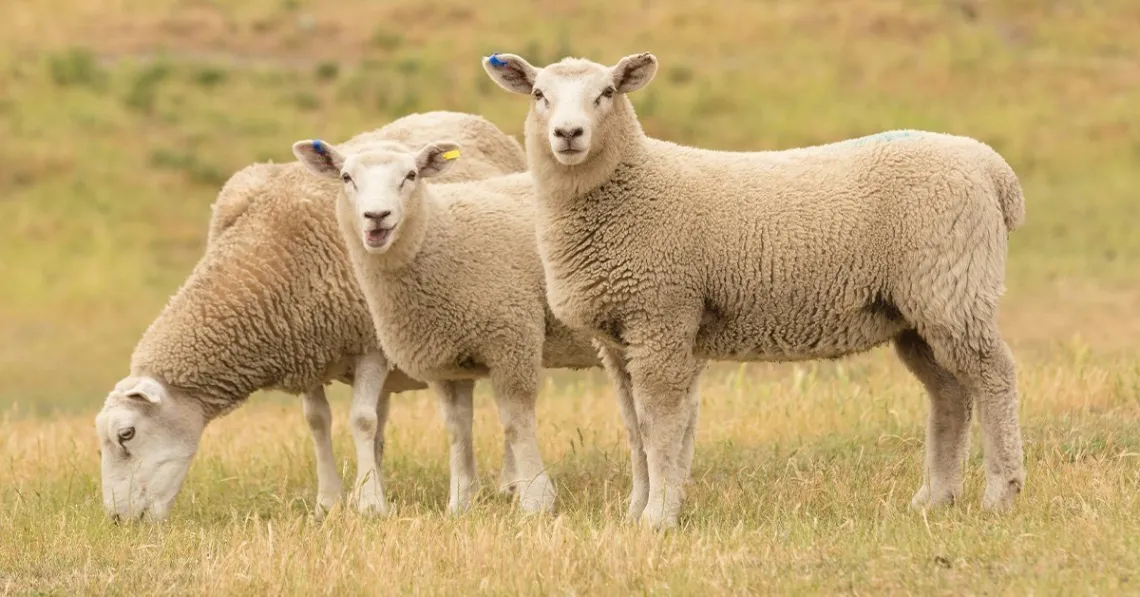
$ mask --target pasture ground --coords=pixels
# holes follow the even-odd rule
[[[1140,5],[1133,2],[962,2],[726,0],[706,8],[687,2],[623,3],[583,0],[548,6],[514,0],[320,3],[309,0],[45,0],[6,7],[0,25],[0,564],[0,594],[456,594],[791,593],[912,594],[1140,594],[1140,234],[1135,234],[1140,179]],[[559,492],[556,515],[521,519],[506,498],[485,489],[472,512],[456,521],[446,516],[447,446],[433,396],[424,392],[394,398],[384,475],[397,511],[390,519],[368,520],[341,509],[319,524],[311,515],[316,480],[311,446],[298,399],[266,392],[209,427],[171,520],[162,526],[112,526],[102,516],[93,415],[125,368],[134,342],[199,258],[213,194],[230,173],[253,160],[291,160],[289,145],[299,138],[341,139],[411,111],[452,109],[483,113],[509,133],[520,134],[526,100],[501,92],[484,76],[477,59],[493,51],[514,51],[539,65],[571,53],[609,62],[647,49],[663,62],[657,80],[633,98],[650,135],[723,149],[776,149],[831,141],[893,128],[925,128],[975,136],[997,147],[1020,174],[1027,199],[1028,224],[1012,236],[1002,326],[1018,358],[1028,482],[1014,513],[981,513],[981,461],[976,424],[963,502],[925,515],[906,509],[920,481],[926,399],[888,347],[835,363],[714,366],[705,377],[693,479],[679,531],[660,537],[620,523],[629,482],[628,452],[612,392],[599,372],[549,375],[539,404],[540,441]],[[483,487],[493,487],[503,446],[489,390],[478,389],[476,448]],[[336,449],[346,479],[354,474],[345,387],[334,386]]]

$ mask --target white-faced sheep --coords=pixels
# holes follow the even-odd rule
[[[543,273],[534,236],[534,198],[532,177],[525,173],[452,184],[433,184],[458,158],[459,146],[450,142],[429,143],[418,151],[383,149],[344,152],[312,140],[295,143],[292,151],[316,175],[343,182],[336,211],[354,269],[369,306],[382,350],[395,364],[415,378],[432,382],[440,392],[441,403],[469,427],[472,387],[476,379],[489,378],[494,389],[509,452],[514,460],[520,507],[525,513],[548,510],[553,504],[554,489],[544,468],[537,444],[535,406],[542,367],[578,369],[601,366],[590,337],[574,333],[554,318],[546,305]],[[469,504],[474,462],[469,456],[456,460],[449,509],[462,510]]]
[[[1003,288],[1008,234],[1024,221],[1024,203],[1017,176],[997,152],[975,139],[920,131],[897,131],[889,135],[784,151],[736,152],[696,149],[645,136],[627,94],[647,85],[656,73],[657,58],[647,53],[627,56],[611,67],[572,57],[539,70],[516,55],[494,55],[483,60],[484,69],[502,88],[532,97],[524,132],[529,165],[538,189],[537,231],[551,309],[559,319],[605,343],[607,369],[636,404],[623,408],[635,453],[644,445],[644,461],[635,460],[630,514],[655,527],[675,526],[681,502],[685,436],[692,433],[693,390],[705,360],[784,361],[842,357],[892,341],[902,361],[928,390],[930,402],[924,483],[912,500],[915,507],[951,502],[960,494],[972,402],[978,404],[985,440],[985,509],[1008,507],[1025,482],[1013,356],[997,330],[996,315]]]
[[[338,185],[311,177],[296,161],[283,164],[254,164],[238,172],[223,186],[213,207],[205,252],[188,278],[143,335],[132,356],[129,375],[113,388],[95,422],[101,448],[104,505],[112,516],[165,518],[178,492],[207,422],[240,405],[254,391],[271,388],[304,395],[304,414],[311,427],[316,452],[318,516],[341,498],[341,481],[334,462],[330,432],[331,415],[323,387],[333,379],[354,385],[350,421],[358,458],[355,507],[366,513],[386,513],[387,507],[379,474],[389,393],[428,387],[390,367],[378,346],[367,306],[353,275],[333,210]],[[384,142],[416,147],[443,134],[466,142],[470,158],[446,177],[457,181],[526,170],[521,145],[482,117],[449,111],[410,115],[347,141],[343,147],[361,148]],[[509,460],[502,474],[511,477]]]

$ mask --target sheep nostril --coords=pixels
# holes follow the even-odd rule
[[[364,217],[370,219],[378,221],[382,221],[388,217],[391,213],[390,210],[385,210],[377,212],[371,211],[363,213]]]
[[[561,138],[569,140],[582,136],[584,133],[583,127],[579,127],[567,128],[561,127],[555,129],[555,136]]]

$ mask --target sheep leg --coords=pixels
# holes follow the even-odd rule
[[[985,510],[1004,510],[1010,507],[1016,495],[1022,491],[1025,481],[1024,456],[1018,413],[1018,400],[1015,364],[1011,351],[994,329],[971,337],[964,334],[956,338],[948,334],[936,335],[928,340],[938,361],[952,365],[951,369],[971,392],[978,407],[982,432],[986,482],[982,505]]]
[[[648,500],[649,492],[649,475],[646,457],[642,442],[641,431],[633,398],[632,382],[624,363],[624,358],[618,350],[599,345],[599,355],[605,370],[614,385],[622,417],[626,427],[631,458],[631,489],[628,501],[626,520],[632,522],[640,519]]]
[[[682,500],[686,494],[685,488],[691,479],[691,472],[694,453],[695,432],[699,417],[699,377],[692,382],[689,398],[692,410],[688,425],[685,430],[682,442],[682,465],[683,473]]]
[[[323,385],[317,385],[303,394],[303,412],[311,431],[316,457],[318,487],[316,505],[316,518],[321,519],[342,498],[342,480],[337,470],[331,438],[332,413],[326,397]]]
[[[972,408],[972,397],[956,376],[936,361],[931,347],[914,331],[907,331],[895,339],[895,348],[902,362],[923,385],[928,393],[930,408],[926,437],[923,484],[911,500],[911,507],[918,509],[954,503],[961,494],[963,487],[963,463],[968,454],[969,430]]]
[[[376,406],[377,424],[377,431],[374,438],[374,458],[378,469],[382,468],[385,445],[385,430],[389,415],[390,407],[390,398],[391,392],[386,390],[381,390]]]
[[[492,370],[491,379],[507,445],[511,451],[515,463],[517,491],[521,510],[527,514],[549,511],[553,508],[555,489],[545,469],[538,446],[535,408],[538,384],[538,368],[533,374],[521,377],[514,373],[503,375],[503,369]]]
[[[506,437],[504,435],[504,448],[502,469],[500,475],[499,492],[503,494],[514,494],[517,487],[516,482],[518,478],[513,452]]]
[[[459,514],[470,509],[475,482],[476,474],[472,432],[473,422],[473,400],[474,380],[462,380],[433,383],[439,398],[441,413],[450,439],[450,484],[447,510],[449,514]]]
[[[1018,413],[1018,397],[1015,364],[1009,346],[999,337],[980,354],[975,375],[979,408],[979,417],[983,433],[983,446],[986,480],[982,507],[987,510],[1005,510],[1011,507],[1014,499],[1023,489],[1025,482],[1024,455]]]
[[[660,530],[676,527],[681,506],[684,482],[686,479],[684,449],[685,434],[694,420],[693,386],[697,383],[703,366],[693,356],[689,345],[682,341],[665,343],[669,339],[658,334],[655,342],[630,346],[628,366],[634,390],[634,400],[648,467],[649,479],[649,499],[641,517],[642,523]]]
[[[378,353],[372,353],[358,358],[354,366],[355,376],[353,387],[353,399],[350,414],[350,421],[357,459],[357,474],[354,486],[354,499],[359,513],[375,515],[388,515],[388,509],[383,490],[379,463],[377,459],[376,436],[383,433],[378,415],[383,387],[389,368],[383,356]]]

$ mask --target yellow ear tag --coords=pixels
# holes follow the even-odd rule
[[[441,157],[447,160],[454,160],[460,156],[459,150],[451,150],[443,153]]]

